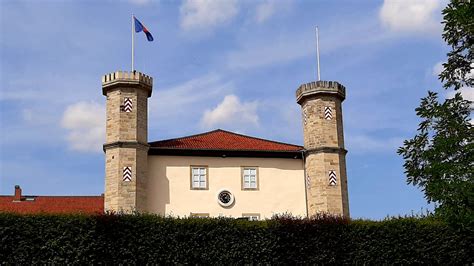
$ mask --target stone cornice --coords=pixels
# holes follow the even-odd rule
[[[141,143],[136,141],[117,141],[115,142],[107,143],[103,145],[103,149],[104,153],[107,149],[120,148],[131,148],[142,149],[148,151],[150,145],[145,143]]]
[[[285,158],[302,159],[302,151],[273,151],[251,150],[228,150],[206,149],[186,149],[168,148],[164,148],[150,147],[148,154],[151,155],[162,155],[185,156],[192,156],[215,157],[241,157],[264,158]]]
[[[343,154],[343,155],[347,154],[347,150],[343,148],[337,147],[317,147],[319,148],[307,149],[304,152],[306,157],[310,155],[310,154],[327,153],[334,153]]]

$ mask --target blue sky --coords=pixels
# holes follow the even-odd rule
[[[295,101],[295,91],[300,84],[315,80],[315,24],[320,27],[321,73],[323,80],[337,80],[347,87],[347,99],[343,104],[351,216],[378,219],[388,215],[409,214],[428,207],[419,189],[406,185],[401,159],[395,152],[404,140],[414,135],[418,122],[414,110],[429,89],[445,94],[436,76],[448,50],[441,38],[441,10],[446,2],[437,0],[333,1],[286,0],[272,1],[164,1],[142,0],[118,1],[31,1],[1,1],[0,76],[0,194],[12,194],[14,185],[19,183],[26,194],[51,195],[95,195],[103,193],[104,184],[104,157],[101,146],[104,140],[104,98],[101,93],[101,75],[118,70],[130,70],[130,17],[133,12],[153,34],[156,41],[149,43],[141,33],[136,36],[135,68],[154,77],[154,91],[149,103],[149,141],[177,137],[220,128],[279,141],[302,144],[301,112]],[[467,97],[472,97],[472,88],[463,90]]]

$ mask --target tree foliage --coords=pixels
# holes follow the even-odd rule
[[[420,106],[416,109],[417,115],[423,119],[419,125],[418,133],[414,138],[405,141],[403,146],[398,151],[405,159],[404,167],[408,183],[421,187],[428,202],[434,202],[438,205],[436,213],[458,224],[472,225],[474,214],[473,210],[474,204],[474,131],[470,119],[470,102],[463,99],[458,92],[453,99],[448,99],[442,104],[438,102],[437,93],[429,92],[428,96],[422,99]]]
[[[443,11],[444,25],[444,29],[443,38],[450,47],[451,45],[451,51],[447,54],[448,58],[447,62],[443,64],[444,69],[439,76],[444,83],[445,88],[453,88],[457,90],[464,86],[473,87],[474,83],[474,2],[469,0],[452,0]]]
[[[474,146],[473,142],[474,134],[471,116],[472,102],[463,99],[460,93],[440,104],[437,93],[428,92],[428,97],[422,98],[420,106],[416,110],[417,115],[422,119],[415,137],[405,141],[403,146],[399,148],[398,152],[405,160],[404,166],[407,177],[407,183],[420,187],[423,191],[428,202],[433,202],[437,205],[436,214],[451,223],[473,229],[474,225]],[[457,90],[465,86],[473,86],[474,48],[474,5],[473,1],[452,0],[443,11],[444,19],[444,29],[443,38],[452,49],[447,55],[449,60],[443,64],[444,69],[439,77],[443,83],[444,88]]]

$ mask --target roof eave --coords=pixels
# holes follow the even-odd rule
[[[150,147],[148,154],[151,155],[160,155],[183,156],[193,156],[216,157],[243,157],[266,158],[285,158],[302,159],[302,150],[296,151],[272,150],[243,150],[235,149],[231,150],[223,149],[200,149],[178,148],[151,147]]]

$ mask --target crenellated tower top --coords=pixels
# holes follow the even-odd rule
[[[318,95],[323,95],[323,94],[336,96],[343,100],[345,99],[345,87],[341,84],[335,81],[316,81],[301,85],[296,92],[297,103],[301,104],[304,98],[311,96]]]
[[[130,72],[128,71],[116,71],[102,76],[102,85],[103,95],[106,95],[107,91],[115,87],[120,87],[125,85],[131,87],[141,87],[147,91],[148,91],[148,97],[150,97],[152,92],[153,82],[153,78],[147,75],[137,71]]]

